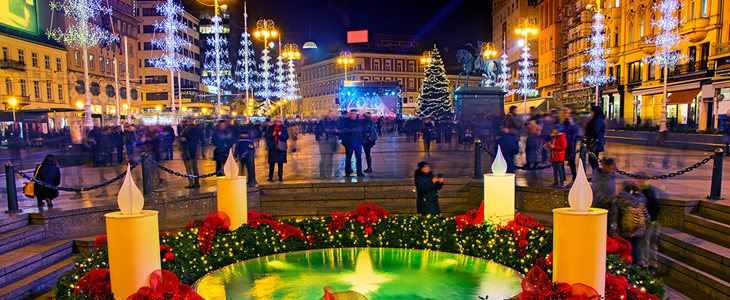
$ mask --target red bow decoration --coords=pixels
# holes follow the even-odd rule
[[[369,236],[373,231],[372,225],[378,222],[380,218],[386,217],[390,216],[385,209],[371,202],[368,204],[361,202],[353,212],[343,213],[337,210],[331,212],[332,221],[328,225],[329,231],[333,233],[345,227],[348,220],[351,220],[362,224],[364,228],[364,233]]]
[[[161,244],[160,247],[160,254],[164,260],[169,261],[174,259],[174,255],[171,250],[171,247],[168,245]]]
[[[632,264],[633,262],[631,255],[631,251],[632,247],[630,243],[616,234],[612,234],[611,237],[607,236],[607,254],[613,254],[613,253],[617,254],[625,261],[629,264]]]
[[[512,298],[522,300],[540,300],[544,299],[565,300],[583,300],[600,299],[600,296],[596,290],[590,287],[580,283],[571,285],[564,283],[552,283],[545,272],[535,265],[528,273],[523,280],[521,284],[523,292]]]
[[[314,240],[314,236],[305,237],[302,231],[298,228],[281,222],[277,220],[272,217],[267,213],[259,213],[254,210],[248,210],[248,225],[252,228],[256,228],[260,225],[267,224],[275,231],[282,236],[282,240],[284,240],[290,236],[294,236],[296,238],[307,241],[312,244]]]
[[[95,300],[105,300],[109,299],[111,295],[110,274],[108,268],[98,268],[92,270],[81,277],[72,294],[75,295],[80,292]]]
[[[525,256],[527,252],[526,246],[528,245],[528,241],[526,239],[530,229],[536,228],[539,229],[544,229],[544,227],[536,223],[534,217],[529,216],[524,216],[520,214],[516,214],[514,220],[510,221],[504,226],[498,226],[499,229],[504,229],[512,231],[515,239],[518,243],[520,249],[518,252],[521,256]]]
[[[217,232],[229,231],[230,221],[229,217],[223,212],[218,211],[214,211],[206,214],[205,222],[199,219],[191,220],[186,228],[190,229],[195,228],[199,228],[198,235],[200,251],[208,254],[212,246],[212,241]]]
[[[205,300],[200,296],[187,285],[179,282],[178,277],[172,272],[164,270],[156,270],[150,275],[149,282],[149,286],[140,288],[138,292],[128,297],[127,300],[155,300],[160,299],[189,300]]]
[[[458,231],[462,231],[464,227],[473,226],[478,226],[484,222],[484,202],[483,200],[478,209],[467,211],[466,215],[461,215],[454,217],[457,224]]]
[[[328,286],[324,288],[325,294],[320,300],[367,300],[367,298],[361,294],[355,291],[351,291],[337,292],[332,286]]]
[[[107,237],[104,235],[100,235],[96,237],[94,244],[94,248],[92,252],[97,251],[97,249],[101,248],[102,246],[103,245],[107,243]]]
[[[646,292],[645,292],[634,286],[629,284],[627,279],[622,276],[615,276],[607,272],[606,277],[606,300],[621,300],[625,299],[640,300],[659,300],[659,298]]]

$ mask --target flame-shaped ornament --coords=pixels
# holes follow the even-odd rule
[[[503,176],[506,174],[507,166],[506,162],[501,151],[501,148],[498,144],[498,147],[497,152],[492,164],[491,168],[493,175],[499,176]]]
[[[142,192],[138,188],[135,183],[131,175],[131,169],[128,163],[127,172],[123,183],[119,191],[118,196],[118,205],[123,215],[134,215],[140,213],[144,205],[144,198]]]
[[[579,159],[579,163],[577,168],[578,172],[574,183],[569,193],[568,198],[570,206],[575,212],[589,212],[593,199],[593,193],[590,185],[588,182],[584,167],[583,166],[584,163],[582,159]]]
[[[239,172],[239,168],[235,160],[234,155],[233,148],[229,149],[229,154],[227,159],[224,165],[223,170],[227,179],[237,178]]]

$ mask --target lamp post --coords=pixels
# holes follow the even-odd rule
[[[498,56],[496,45],[492,42],[489,42],[482,44],[483,51],[481,52],[485,59],[490,60]],[[483,86],[494,86],[495,81],[492,81],[492,77],[491,76],[484,80],[483,81]]]
[[[221,120],[221,97],[220,66],[221,68],[220,59],[220,47],[219,43],[215,43],[215,51],[216,55],[215,59],[216,73],[217,101],[216,112],[217,120]],[[218,4],[218,0],[215,0],[215,22],[221,22],[219,15],[219,7],[222,12],[225,12],[228,6],[224,4],[219,6]],[[219,28],[214,31],[214,39],[219,42]],[[215,24],[219,27],[220,27],[220,24]]]
[[[533,65],[529,59],[530,55],[529,51],[530,51],[528,40],[528,36],[531,34],[537,34],[537,28],[536,20],[531,18],[523,17],[518,20],[518,28],[514,31],[518,34],[524,36],[524,44],[522,48],[523,52],[521,56],[524,60],[519,65],[523,68],[518,72],[521,76],[518,80],[521,86],[516,92],[524,96],[524,113],[527,114],[527,105],[526,103],[528,94],[531,94],[534,90],[529,85],[535,81],[529,76],[534,73],[529,67]]]
[[[268,41],[268,37],[275,37],[279,34],[275,29],[275,25],[272,19],[265,19],[257,21],[257,30],[254,32],[254,36],[258,39],[264,41],[264,48],[262,51],[262,63],[260,67],[259,77],[260,77],[259,87],[261,88],[256,94],[264,98],[265,100],[264,107],[268,114],[271,104],[270,98],[274,95],[271,89],[271,80],[272,74],[270,70],[272,66],[269,62],[271,58],[269,55],[270,51],[268,49],[269,46]]]
[[[18,102],[16,98],[11,98],[9,99],[8,100],[8,104],[12,107],[13,113],[13,135],[15,138],[16,134],[16,127],[17,123],[16,118],[16,113],[15,113]]]
[[[424,51],[421,60],[422,64],[426,65],[430,64],[432,60],[431,55],[431,51]]]
[[[157,119],[157,123],[160,124],[160,115],[162,108],[162,107],[158,105],[157,107],[156,105]]]
[[[346,82],[348,78],[347,75],[347,65],[350,64],[354,63],[354,59],[352,57],[352,53],[348,50],[344,50],[340,52],[340,57],[337,62],[344,65],[345,81]]]

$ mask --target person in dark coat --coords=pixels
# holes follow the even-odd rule
[[[188,122],[188,120],[183,120],[183,128],[180,136],[180,149],[181,147],[183,161],[188,175],[199,175],[197,163],[197,151],[200,142],[203,138],[203,132],[201,128],[193,124]],[[189,178],[189,185],[185,187],[191,189],[200,187],[198,178]]]
[[[423,136],[424,148],[426,152],[426,153],[430,153],[430,149],[431,141],[437,139],[437,131],[433,122],[430,118],[426,118],[421,128],[421,132]]]
[[[218,125],[215,129],[211,138],[211,143],[214,145],[213,158],[216,163],[216,172],[220,171],[223,167],[227,159],[231,149],[236,142],[236,138],[232,131],[229,127],[227,122],[222,120],[218,124]]]
[[[124,163],[124,137],[123,132],[122,132],[120,127],[115,127],[112,133],[111,137],[112,143],[114,146],[116,150],[117,158],[117,163],[120,165]]]
[[[61,180],[61,176],[59,167],[54,155],[48,154],[45,158],[42,163],[38,165],[37,170],[38,170],[34,177],[39,181],[56,186],[60,184]],[[39,184],[34,184],[34,193],[37,199],[37,207],[43,207],[45,202],[49,208],[53,207],[52,200],[59,196],[58,190],[45,187]]]
[[[92,163],[93,167],[97,167],[101,165],[102,161],[101,154],[102,145],[101,144],[101,134],[99,130],[98,126],[94,126],[94,128],[89,131],[87,135],[87,143],[90,149],[92,158]]]
[[[162,135],[160,139],[161,143],[161,147],[165,154],[165,160],[173,160],[173,145],[175,137],[175,132],[172,126],[169,125],[164,127],[162,131]]]
[[[496,141],[496,145],[500,147],[502,153],[507,165],[506,173],[515,173],[516,167],[514,161],[514,156],[519,153],[519,145],[513,136],[508,128],[502,127],[499,133]],[[495,155],[497,150],[495,146],[494,151]]]
[[[440,215],[440,206],[438,200],[438,192],[443,186],[443,178],[437,177],[432,173],[430,166],[427,162],[423,161],[418,164],[419,168],[415,171],[414,180],[417,192],[417,213],[423,215]]]
[[[284,143],[282,145],[286,146],[289,138],[288,131],[284,124],[283,119],[280,115],[275,118],[274,124],[268,127],[264,136],[266,140],[268,151],[269,174],[268,181],[273,181],[274,164],[278,165],[278,175],[279,181],[283,181],[283,164],[287,162],[287,152],[286,147],[282,150],[276,148],[280,141]]]
[[[358,176],[364,176],[362,165],[362,158],[361,158],[363,147],[363,123],[358,118],[357,111],[353,109],[348,112],[347,117],[342,120],[338,126],[338,132],[342,140],[342,144],[345,148],[346,155],[345,164],[345,176],[350,177],[352,173],[352,168],[351,163],[353,154],[355,155],[356,163],[356,171]]]
[[[589,151],[594,154],[589,156],[589,163],[594,170],[599,167],[597,158],[599,157],[600,152],[604,152],[606,127],[605,122],[605,116],[602,110],[599,106],[593,106],[591,109],[591,119],[586,126],[585,135],[587,143],[590,148]]]
[[[367,164],[367,168],[363,173],[368,173],[372,172],[372,164],[371,149],[375,144],[378,137],[377,129],[375,124],[370,113],[366,112],[363,116],[363,122],[364,126],[363,135],[363,147]]]

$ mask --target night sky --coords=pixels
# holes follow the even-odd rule
[[[249,19],[248,26],[254,28],[257,20],[265,18],[274,20],[277,28],[282,34],[282,43],[294,42],[301,46],[305,41],[312,40],[319,46],[319,50],[336,51],[339,42],[346,42],[346,30],[367,30],[371,33],[386,34],[418,35],[427,47],[436,42],[439,48],[448,47],[451,52],[463,48],[465,43],[474,43],[478,40],[491,41],[491,0],[485,0],[360,0],[259,0],[247,1]]]

